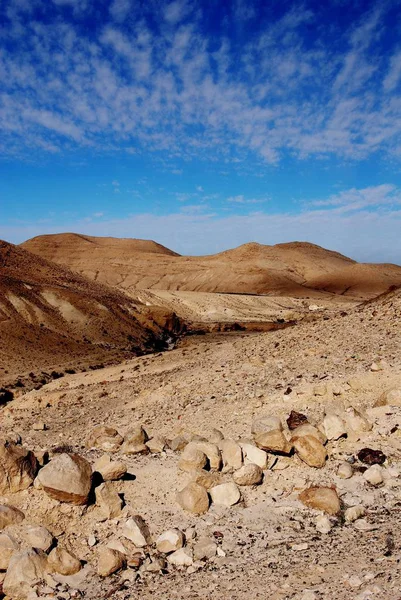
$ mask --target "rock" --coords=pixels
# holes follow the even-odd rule
[[[374,372],[378,372],[384,370],[386,366],[386,365],[385,361],[381,360],[378,361],[373,363],[372,363],[370,367],[370,371]]]
[[[355,408],[351,407],[346,410],[346,423],[348,430],[354,433],[358,433],[370,431],[372,428],[372,424],[358,411]]]
[[[343,419],[337,415],[333,414],[326,414],[323,420],[322,426],[323,426],[324,433],[328,440],[337,440],[347,434],[347,431],[345,423]]]
[[[247,464],[251,463],[256,464],[263,470],[267,469],[268,463],[268,454],[254,445],[249,443],[240,443],[244,457],[244,463]]]
[[[25,518],[24,513],[18,509],[12,506],[8,505],[0,505],[0,530],[1,530],[10,525],[16,525],[21,523]]]
[[[106,452],[117,452],[122,444],[124,439],[115,428],[103,425],[99,425],[93,429],[87,440],[86,445],[89,448],[95,448],[100,449]]]
[[[213,428],[208,436],[208,441],[214,444],[215,444],[219,445],[222,440],[223,442],[224,438],[224,437],[223,433],[219,430],[215,428]]]
[[[127,471],[127,467],[125,463],[118,461],[111,461],[110,457],[106,453],[94,463],[94,470],[101,474],[104,481],[109,481],[118,480],[124,477]]]
[[[363,476],[367,482],[368,482],[372,485],[376,486],[382,484],[383,482],[383,470],[380,466],[375,464],[367,469],[363,474]]]
[[[127,520],[123,528],[122,532],[123,536],[130,540],[139,548],[144,547],[151,544],[151,538],[149,529],[146,523],[142,517],[137,515]]]
[[[171,450],[175,451],[182,451],[186,446],[189,442],[183,435],[179,435],[181,436],[177,436],[171,440],[168,443]]]
[[[255,436],[255,443],[259,448],[268,452],[285,454],[289,455],[292,449],[292,445],[286,438],[281,430],[271,430],[271,431],[259,434]]]
[[[126,559],[124,555],[120,552],[112,549],[105,546],[100,546],[98,549],[98,566],[97,571],[100,577],[106,577],[118,571],[126,566]]]
[[[286,421],[287,423],[288,428],[292,431],[294,430],[301,425],[302,425],[309,422],[306,416],[301,413],[299,413],[295,411],[291,411],[290,415],[289,416]]]
[[[208,560],[216,556],[218,547],[214,540],[204,536],[198,539],[194,546],[194,550],[193,551],[195,560]]]
[[[262,482],[263,476],[263,472],[261,468],[257,465],[251,463],[241,467],[238,471],[234,472],[233,477],[235,483],[241,486],[247,486],[256,485]]]
[[[401,407],[401,388],[390,388],[384,392],[379,398],[374,405],[375,407],[388,405],[393,406]]]
[[[343,479],[347,479],[351,478],[353,474],[353,470],[351,464],[345,461],[339,465],[337,472],[338,477],[342,478]]]
[[[180,530],[176,529],[171,529],[166,531],[159,536],[156,541],[156,547],[158,551],[163,553],[168,554],[177,550],[183,547],[184,543],[184,535]]]
[[[301,425],[292,431],[291,442],[295,438],[305,437],[306,436],[310,436],[314,437],[318,440],[323,444],[327,443],[327,438],[325,434],[309,423],[304,423],[306,424]]]
[[[347,522],[353,522],[362,517],[366,514],[366,512],[365,508],[361,505],[356,505],[345,510],[344,517]]]
[[[19,531],[19,534],[22,540],[30,547],[36,548],[47,552],[51,547],[53,545],[54,539],[52,535],[46,528],[42,526],[32,525],[23,525]]]
[[[14,600],[26,600],[34,585],[44,580],[48,569],[46,554],[42,551],[37,549],[32,548],[14,554],[11,558],[3,585],[3,590],[5,594]]]
[[[316,519],[315,521],[316,529],[319,533],[326,534],[327,534],[331,531],[332,527],[330,520],[326,515],[319,515]]]
[[[210,495],[213,503],[217,505],[228,506],[226,507],[232,506],[239,502],[241,495],[239,490],[236,484],[232,482],[221,484],[210,489]]]
[[[334,515],[338,514],[341,508],[339,498],[335,489],[331,487],[325,487],[313,486],[304,490],[299,496],[300,501],[307,507],[323,511],[329,514]]]
[[[167,559],[169,564],[180,567],[193,565],[192,551],[188,548],[182,548],[169,555]]]
[[[203,469],[207,464],[207,457],[205,453],[197,447],[194,443],[190,442],[184,449],[181,455],[180,459],[178,463],[178,468],[184,471],[188,472],[199,469]]]
[[[209,471],[202,469],[200,470],[195,470],[190,473],[192,481],[202,486],[208,490],[213,487],[221,483],[221,474],[217,472]]]
[[[164,451],[167,445],[166,439],[164,437],[160,436],[155,436],[145,443],[146,447],[148,448],[151,453],[160,453]]]
[[[10,535],[5,533],[0,533],[0,571],[7,570],[11,557],[19,548],[17,541]]]
[[[219,447],[215,444],[205,441],[190,442],[192,443],[190,445],[194,444],[194,447],[198,448],[202,452],[205,454],[208,460],[209,466],[211,470],[219,470],[221,467],[221,455]]]
[[[77,573],[81,570],[81,561],[72,554],[65,549],[59,547],[55,547],[50,553],[48,557],[48,563],[50,570],[62,575],[68,576]]]
[[[178,493],[176,498],[179,505],[185,510],[194,514],[202,514],[208,511],[209,505],[209,499],[208,494],[205,488],[196,483],[190,483]]]
[[[67,502],[76,505],[83,505],[87,503],[92,483],[92,469],[90,464],[84,458],[77,454],[70,454],[64,453],[55,456],[46,466],[41,469],[35,481],[35,486],[43,490],[52,498],[61,502]]]
[[[166,561],[164,557],[157,557],[159,558],[154,558],[150,564],[146,565],[146,567],[145,568],[147,572],[152,572],[156,573],[161,571],[166,568]]]
[[[252,423],[251,432],[254,435],[265,433],[277,430],[281,431],[283,429],[281,421],[279,417],[273,416],[261,416],[254,419]]]
[[[230,439],[225,439],[220,443],[220,447],[222,455],[223,466],[224,470],[236,470],[241,468],[243,460],[242,457],[242,450],[240,446],[234,440]]]
[[[380,450],[375,450],[368,448],[362,448],[358,453],[358,459],[362,462],[366,464],[371,465],[377,464],[379,465],[383,464],[386,460],[386,455]]]
[[[41,467],[48,463],[49,459],[49,455],[48,451],[44,450],[40,451],[35,451],[35,457],[37,461],[39,466]]]
[[[103,515],[108,519],[116,518],[120,515],[123,506],[123,502],[121,498],[115,489],[111,482],[106,482],[97,487],[95,491],[96,497],[96,502],[100,509]]]
[[[27,489],[33,483],[38,467],[37,460],[32,452],[22,447],[4,440],[0,440],[0,495],[5,495],[18,492]]]
[[[145,453],[149,450],[145,444],[145,442],[149,439],[145,431],[141,425],[137,424],[125,435],[123,444],[121,450],[125,454],[130,454]]]
[[[92,534],[88,536],[88,538],[87,543],[90,548],[94,547],[97,543],[97,541],[96,537]]]
[[[316,438],[310,435],[292,438],[292,442],[299,457],[307,464],[312,467],[321,468],[325,466],[327,453],[325,448],[321,442]]]

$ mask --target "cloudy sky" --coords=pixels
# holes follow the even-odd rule
[[[305,239],[363,260],[401,263],[401,0],[254,1],[250,0],[1,0],[0,11],[0,237],[16,243],[38,234],[64,231],[154,239],[179,252],[189,254],[211,253],[252,240],[267,244]]]

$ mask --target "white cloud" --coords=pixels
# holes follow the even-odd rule
[[[175,0],[167,5],[164,9],[164,17],[167,22],[174,25],[181,21],[191,12],[191,8],[188,2],[184,0]]]
[[[110,6],[109,11],[114,20],[118,22],[122,22],[129,14],[132,8],[131,4],[131,0],[113,0]]]

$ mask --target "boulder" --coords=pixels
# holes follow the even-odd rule
[[[123,506],[123,502],[121,498],[115,489],[111,482],[105,482],[96,488],[95,492],[96,498],[96,503],[99,507],[103,515],[108,519],[116,518],[120,515]]]
[[[189,566],[193,564],[193,560],[192,551],[190,548],[182,548],[169,555],[167,559],[170,564],[179,567]]]
[[[342,418],[335,414],[326,414],[323,420],[322,425],[323,430],[328,440],[337,440],[347,434],[347,430],[345,422]]]
[[[148,437],[142,425],[137,424],[126,433],[123,444],[120,450],[125,454],[133,454],[144,453],[148,452],[148,448],[145,444],[148,439]]]
[[[184,543],[184,534],[180,530],[176,529],[171,529],[164,532],[157,538],[156,543],[156,547],[158,551],[167,554],[174,552],[179,549],[183,547]]]
[[[303,491],[299,496],[300,501],[306,506],[313,509],[320,510],[332,515],[335,515],[339,513],[341,508],[338,495],[335,489],[331,487],[317,486],[313,486]]]
[[[123,536],[132,541],[136,547],[141,548],[150,545],[152,542],[149,529],[146,523],[142,517],[137,515],[126,521],[122,531]]]
[[[190,473],[191,477],[191,481],[192,481],[202,486],[207,490],[214,486],[218,485],[221,481],[221,475],[219,472],[207,471],[203,469],[195,470]]]
[[[160,453],[164,451],[167,445],[167,442],[165,438],[161,436],[155,436],[145,443],[146,446],[151,453]]]
[[[124,439],[118,432],[117,430],[112,427],[107,426],[103,425],[99,425],[93,429],[87,440],[86,445],[89,448],[95,448],[100,449],[106,452],[117,452],[122,444]]]
[[[267,432],[261,433],[255,436],[255,442],[258,447],[263,450],[269,452],[274,453],[278,453],[287,455],[291,453],[292,448],[292,444],[288,441],[281,430],[272,430]]]
[[[250,443],[240,443],[244,457],[244,463],[247,464],[251,463],[256,464],[263,470],[267,469],[268,463],[268,455],[265,451],[260,449],[256,446]]]
[[[24,524],[19,527],[18,533],[19,537],[23,543],[29,547],[37,548],[46,552],[50,549],[53,544],[54,540],[52,535],[45,527],[36,525],[26,525]]]
[[[178,493],[176,498],[179,505],[185,510],[194,514],[202,514],[208,511],[209,507],[209,497],[205,488],[197,483],[190,483]]]
[[[207,457],[205,453],[193,443],[191,441],[183,450],[178,464],[178,468],[184,471],[188,472],[199,469],[203,469],[207,464]]]
[[[291,431],[295,430],[298,427],[306,423],[308,423],[308,418],[303,414],[292,410],[289,416],[286,421],[289,429]]]
[[[225,439],[220,443],[220,447],[222,455],[223,467],[225,471],[232,470],[238,470],[242,465],[242,450],[239,444],[237,444],[234,440],[230,439]]]
[[[17,525],[21,523],[25,518],[24,513],[18,509],[12,506],[8,505],[0,505],[0,531],[6,527],[10,525]]]
[[[11,558],[3,585],[3,592],[13,600],[26,600],[31,591],[34,586],[44,580],[48,571],[47,557],[45,553],[38,549],[31,548],[14,554]]]
[[[99,576],[106,577],[118,571],[126,566],[126,557],[122,553],[118,551],[105,546],[100,546],[98,549],[98,566],[97,571]]]
[[[10,535],[6,533],[0,533],[0,571],[4,571],[7,570],[10,560],[12,556],[15,552],[19,550],[19,546],[16,540]]]
[[[84,458],[77,454],[70,454],[64,453],[55,456],[46,466],[41,469],[35,481],[35,486],[43,490],[52,498],[61,502],[67,502],[76,505],[83,505],[87,503],[92,483],[92,469],[90,464]]]
[[[393,406],[401,407],[401,387],[397,388],[391,388],[383,392],[379,398],[374,405],[375,407],[384,406],[388,405]]]
[[[66,576],[72,575],[79,572],[81,569],[81,563],[79,559],[65,549],[59,547],[55,547],[50,553],[48,557],[48,565],[50,570],[61,575]]]
[[[244,486],[248,486],[260,484],[263,478],[263,472],[261,468],[257,465],[251,463],[241,467],[238,471],[234,472],[233,477],[234,481],[237,485]]]
[[[252,435],[256,435],[269,432],[270,431],[282,430],[283,429],[281,421],[279,417],[269,415],[271,416],[260,416],[254,419],[252,423],[251,430]]]
[[[207,441],[197,441],[189,443],[199,450],[205,454],[208,460],[208,463],[211,470],[219,470],[221,467],[221,455],[219,447],[215,444]]]
[[[234,482],[230,482],[221,484],[210,489],[210,495],[213,503],[217,505],[225,506],[229,507],[234,505],[240,501],[241,495],[239,490],[237,486]]]
[[[0,495],[5,495],[27,489],[33,482],[38,468],[38,464],[33,452],[26,449],[13,443],[2,440],[0,442]]]
[[[309,423],[305,423],[296,428],[292,431],[291,438],[292,442],[294,438],[298,438],[308,436],[313,436],[323,444],[327,443],[327,438],[325,434]]]
[[[298,437],[293,437],[292,442],[299,457],[307,464],[312,467],[321,468],[325,466],[327,453],[325,448],[321,442],[316,437],[309,435]]]
[[[118,480],[124,477],[127,471],[127,466],[125,463],[118,461],[111,461],[110,457],[106,453],[94,463],[94,468],[96,472],[100,473],[104,481],[109,481]]]

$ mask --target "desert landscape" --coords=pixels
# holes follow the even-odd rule
[[[401,442],[401,267],[391,264],[363,264],[313,244],[297,242],[267,246],[251,243],[212,256],[184,257],[154,242],[134,239],[100,238],[70,233],[35,237],[19,245],[0,242],[0,596],[11,600],[129,598],[316,600],[398,600],[401,596],[400,578]]]

